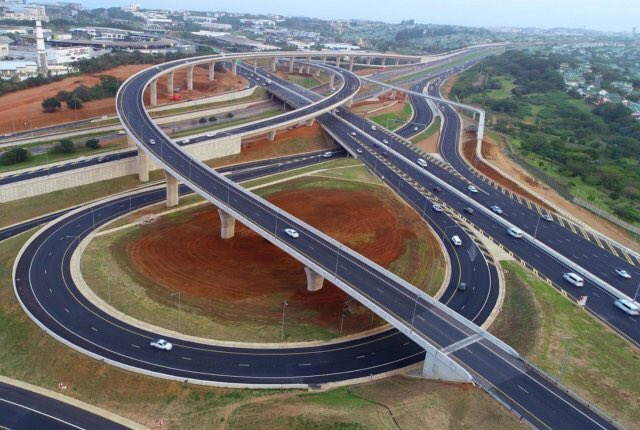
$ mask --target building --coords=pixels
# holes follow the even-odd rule
[[[48,23],[49,19],[46,14],[45,6],[33,4],[13,3],[2,0],[0,3],[0,19],[20,20],[27,21],[44,21]]]
[[[38,76],[38,67],[36,61],[0,61],[0,78],[7,80],[16,79],[23,80],[28,78]]]
[[[328,50],[345,51],[351,51],[360,50],[359,46],[342,43],[325,43],[321,46]]]
[[[46,47],[45,50],[47,65],[69,65],[74,62],[84,59],[88,59],[92,56],[90,47]],[[37,61],[38,55],[38,51],[36,47],[28,46],[19,46],[17,47],[13,47],[9,50],[9,54],[13,59],[30,60]]]
[[[0,36],[0,59],[2,59],[8,56],[9,52],[9,45],[13,44],[13,40],[9,37],[5,36]]]
[[[129,35],[129,31],[127,30],[99,27],[81,27],[69,29],[74,38],[85,38],[103,40],[123,40],[127,39]]]
[[[313,44],[312,42],[305,42],[292,40],[287,42],[287,45],[293,47],[297,50],[302,50],[300,51],[306,50],[310,50]]]

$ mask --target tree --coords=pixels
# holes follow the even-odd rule
[[[79,98],[74,97],[68,101],[67,102],[67,107],[70,109],[75,109],[73,110],[81,109],[83,105],[83,101]]]
[[[10,165],[26,161],[30,158],[30,152],[23,148],[17,148],[17,147],[8,150],[0,154],[0,165]]]
[[[49,113],[54,112],[61,108],[61,102],[55,97],[51,97],[44,100],[43,99],[42,105],[43,111]]]
[[[94,139],[90,139],[85,142],[85,147],[86,147],[90,149],[97,149],[101,148],[99,139],[93,138]]]
[[[84,102],[88,101],[92,99],[91,89],[84,85],[80,85],[72,91],[72,98],[77,98]]]
[[[53,147],[52,150],[53,152],[58,153],[69,154],[75,152],[76,149],[74,143],[70,140],[68,140],[64,139],[66,140],[61,140],[58,144]]]

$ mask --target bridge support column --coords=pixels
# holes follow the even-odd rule
[[[276,134],[276,130],[273,130],[268,132],[266,137],[268,141],[273,141],[275,138]]]
[[[178,179],[169,172],[165,170],[166,186],[167,190],[166,191],[166,201],[167,207],[173,207],[178,205],[179,201],[178,187],[179,183]]]
[[[149,157],[143,150],[139,148],[138,151],[138,176],[140,181],[145,182],[149,181]]]
[[[274,57],[272,61],[271,67],[271,71],[274,72],[276,71],[277,67],[278,58],[276,57]]]
[[[289,73],[293,73],[294,71],[294,57],[292,57],[290,58],[289,67]]]
[[[157,79],[154,79],[150,84],[150,102],[151,106],[157,106],[158,102],[157,93]]]
[[[208,77],[209,81],[213,81],[215,77],[215,62],[213,62],[209,64],[209,72]]]
[[[167,91],[168,95],[172,95],[174,91],[174,72],[172,72],[168,74],[167,79]]]
[[[446,355],[439,351],[434,349],[427,349],[422,372],[422,376],[429,379],[440,380],[463,383],[471,382],[472,378],[470,374],[458,364],[451,359]]]
[[[307,267],[304,268],[307,280],[307,290],[312,292],[319,291],[323,287],[324,278],[320,275],[311,269]]]
[[[372,61],[372,57],[367,57],[367,65],[370,65]]]
[[[232,63],[232,74],[233,76],[237,76],[237,63],[238,62],[234,61]]]
[[[136,141],[131,134],[127,133],[127,146],[128,148],[132,148],[136,147]]]
[[[315,121],[315,117],[312,117],[305,121],[305,125],[309,127],[313,126],[313,125]]]
[[[317,68],[314,73],[316,78],[318,78],[320,76],[321,70],[320,68]]]
[[[187,89],[188,91],[192,91],[193,89],[193,82],[194,66],[192,66],[187,69]]]
[[[325,64],[326,64],[327,60],[327,56],[323,56],[322,59],[322,63]]]
[[[221,239],[228,239],[233,237],[235,233],[235,219],[229,214],[225,212],[221,209],[217,209],[219,214],[221,222]]]
[[[345,107],[350,108],[352,107],[353,103],[353,97],[352,97],[348,99],[344,105]]]
[[[351,57],[349,64],[349,71],[351,72],[353,71],[354,61],[354,57]]]
[[[395,89],[393,89],[391,95],[391,99],[394,100],[396,99],[397,95],[397,90]]]
[[[400,59],[398,58],[396,58],[393,63],[395,64],[393,65],[399,65]]]
[[[339,68],[340,68],[340,64],[341,58],[342,57],[338,56],[336,58],[336,67]]]
[[[335,74],[333,73],[330,74],[330,78],[329,85],[332,90],[333,89],[335,88]]]

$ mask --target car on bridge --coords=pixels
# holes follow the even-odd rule
[[[458,289],[461,293],[462,292],[466,291],[467,287],[467,284],[465,282],[461,282],[458,286],[457,290]]]
[[[474,186],[473,185],[469,185],[467,188],[470,193],[478,193],[478,189]]]
[[[451,238],[451,242],[456,246],[461,246],[462,244],[462,242],[458,235],[453,235]]]
[[[499,206],[495,205],[494,205],[489,208],[493,211],[493,212],[497,214],[502,214],[503,212],[502,210]]]
[[[522,238],[523,236],[523,231],[520,229],[516,227],[512,227],[508,229],[509,236],[510,235],[515,238]]]
[[[432,207],[433,211],[438,212],[443,212],[443,210],[442,206],[438,204],[434,204]]]
[[[630,279],[631,277],[631,275],[624,269],[620,268],[616,268],[615,271],[619,276],[625,279]]]
[[[149,144],[151,145],[155,145],[155,143],[156,143],[154,139],[149,139]]]
[[[150,342],[150,346],[159,349],[168,351],[172,350],[173,346],[172,343],[169,342],[163,339],[156,339]]]
[[[549,214],[545,214],[541,215],[542,216],[540,217],[546,221],[553,221],[553,217]]]
[[[286,228],[285,230],[284,228],[284,232],[288,235],[294,238],[298,238],[299,237],[299,233],[294,229],[290,228]]]
[[[567,272],[563,274],[563,278],[572,284],[577,287],[583,287],[584,285],[584,280],[582,277],[577,274],[573,272]]]
[[[474,214],[475,210],[473,208],[469,207],[465,207],[463,210],[470,215]]]
[[[416,162],[419,166],[426,168],[427,167],[427,163],[424,159],[420,158],[418,158]]]

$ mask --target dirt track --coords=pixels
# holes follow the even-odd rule
[[[236,224],[236,236],[230,240],[219,239],[219,218],[216,211],[208,207],[194,211],[178,219],[164,218],[156,223],[143,227],[141,232],[119,243],[114,252],[124,257],[120,261],[129,260],[136,278],[149,280],[148,294],[157,301],[167,301],[168,291],[183,291],[182,301],[217,320],[229,323],[245,321],[249,318],[256,322],[276,324],[281,317],[283,299],[287,300],[287,321],[293,324],[297,321],[315,325],[334,332],[338,331],[343,308],[346,314],[343,333],[349,334],[370,328],[373,320],[370,312],[352,300],[339,289],[326,281],[321,291],[313,293],[306,291],[306,278],[301,264],[239,223]],[[419,217],[392,198],[380,194],[350,190],[316,190],[280,192],[269,197],[270,201],[372,259],[379,264],[387,267],[404,253],[411,240],[425,240],[430,248],[434,246]]]

